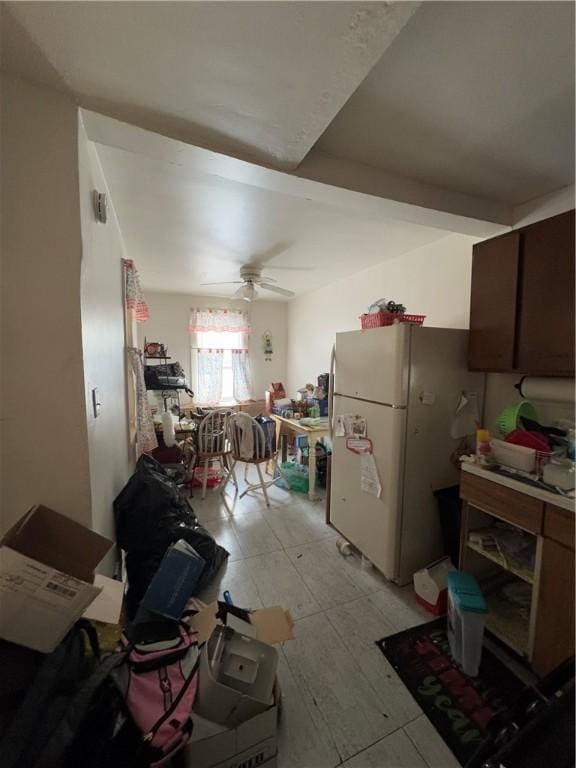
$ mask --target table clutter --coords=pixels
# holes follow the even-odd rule
[[[223,488],[230,474],[229,450],[221,444],[222,450],[215,452],[206,448],[211,440],[203,425],[216,409],[192,405],[184,409],[180,402],[180,390],[192,394],[187,385],[180,363],[169,363],[168,349],[162,342],[144,342],[145,359],[152,362],[145,369],[146,386],[156,400],[156,406],[152,408],[152,417],[158,445],[152,452],[153,457],[166,466],[181,473],[181,480],[193,488],[202,488],[203,499],[207,489]],[[283,448],[281,465],[274,470],[278,485],[287,489],[308,494],[314,500],[316,486],[326,487],[327,463],[330,452],[328,423],[328,372],[318,376],[315,384],[309,383],[299,388],[294,398],[288,397],[282,382],[272,382],[265,394],[266,414],[257,415],[256,420],[270,438],[272,455],[282,443]],[[283,418],[283,424],[274,426],[270,416]],[[314,455],[310,457],[310,444],[314,441]],[[216,433],[212,442],[223,440]],[[234,408],[219,410],[231,413]],[[295,436],[288,442],[288,434]]]
[[[281,450],[281,466],[283,476],[278,477],[277,485],[298,492],[307,493],[312,501],[316,498],[315,488],[317,484],[322,487],[326,487],[327,464],[331,451],[328,421],[328,387],[329,373],[318,375],[316,385],[309,383],[298,389],[295,398],[287,398],[285,388],[281,382],[272,383],[266,393],[267,412],[271,414],[277,425],[277,443]]]

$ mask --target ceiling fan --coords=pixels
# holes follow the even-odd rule
[[[242,299],[248,302],[255,300],[259,296],[256,286],[262,289],[270,291],[286,297],[291,297],[296,296],[294,292],[272,284],[276,282],[273,278],[262,276],[262,266],[246,264],[240,267],[240,281],[229,281],[210,283],[202,283],[201,286],[234,285],[240,285],[240,287],[233,296],[234,299]]]

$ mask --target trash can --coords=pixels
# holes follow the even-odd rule
[[[459,495],[459,485],[456,485],[435,491],[434,495],[437,501],[443,542],[444,552],[451,560],[455,567],[459,566],[460,533],[461,527],[461,514],[462,502]]]

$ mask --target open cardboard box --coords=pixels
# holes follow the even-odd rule
[[[231,728],[211,722],[195,714],[194,719],[194,729],[191,742],[185,749],[183,755],[185,768],[241,768],[245,766],[266,766],[266,768],[276,768],[278,722],[281,703],[281,693],[277,683],[274,689],[274,703],[269,708],[238,725]]]
[[[281,698],[277,681],[274,686],[272,705],[239,723],[222,725],[209,721],[194,713],[194,728],[191,744],[184,750],[185,765],[195,768],[241,768],[254,765],[277,768],[277,732]],[[200,643],[207,642],[217,625],[230,626],[236,631],[271,645],[293,638],[293,621],[288,611],[278,606],[251,611],[247,611],[226,603],[214,602],[204,607],[189,619],[191,627],[198,632]]]
[[[94,584],[94,569],[114,543],[76,522],[44,506],[35,506],[8,531],[0,543],[0,638],[46,653],[53,651],[74,623],[102,590]]]
[[[289,612],[281,607],[277,606],[249,611],[227,603],[214,601],[203,608],[188,620],[190,627],[198,633],[198,642],[201,644],[207,641],[218,624],[226,624],[241,633],[271,645],[283,642],[293,638],[293,630],[294,622]]]

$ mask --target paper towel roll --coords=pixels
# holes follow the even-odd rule
[[[575,379],[554,378],[524,377],[517,386],[522,397],[534,401],[540,401],[556,403],[573,403],[575,399]]]

